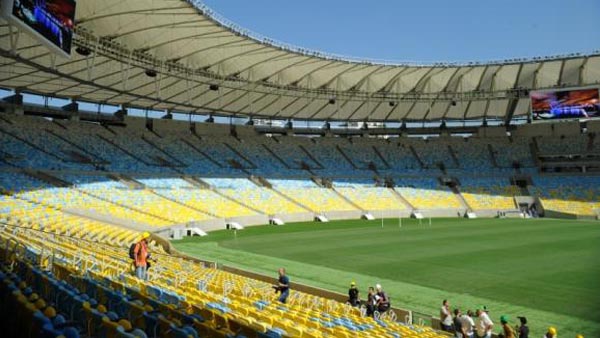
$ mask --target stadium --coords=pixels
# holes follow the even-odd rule
[[[196,0],[2,0],[0,10],[0,324],[5,337],[389,337],[436,338],[455,337],[456,325],[444,331],[443,299],[466,314],[468,309],[490,315],[493,337],[502,333],[501,316],[507,327],[516,327],[524,316],[534,338],[555,330],[563,337],[600,337],[600,245],[600,51],[481,62],[394,62],[360,59],[310,50],[270,39],[240,27]],[[348,303],[350,283],[357,284],[361,301],[358,307]],[[379,290],[372,305],[366,291],[371,285]]]

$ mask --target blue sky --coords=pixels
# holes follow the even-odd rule
[[[479,61],[561,54],[575,52],[589,52],[600,48],[600,0],[376,0],[368,1],[348,0],[203,0],[206,5],[243,27],[277,40],[312,49],[339,54],[376,59],[403,61]]]

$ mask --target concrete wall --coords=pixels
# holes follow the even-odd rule
[[[166,135],[174,133],[189,133],[190,127],[190,123],[186,121],[172,120],[155,119],[153,122],[153,127],[154,131],[161,135]]]
[[[366,211],[372,214],[375,218],[381,218],[382,216],[385,218],[396,218],[400,217],[405,218],[411,217],[410,216],[412,212],[408,209],[403,209],[401,210],[372,210]]]
[[[550,125],[554,136],[569,135],[579,135],[581,132],[580,124],[579,121],[558,121]]]
[[[306,213],[284,214],[277,214],[273,216],[282,220],[282,221],[286,223],[299,222],[305,222],[314,220],[314,214],[312,213],[306,212]]]
[[[144,131],[146,128],[146,119],[143,117],[124,116],[124,122],[127,126],[128,130],[130,128],[137,130],[135,131]]]
[[[230,126],[226,124],[206,123],[195,123],[196,134],[203,136],[225,136],[230,135]]]
[[[354,219],[359,219],[362,215],[362,211],[333,211],[323,212],[323,213],[329,220],[333,220]]]
[[[262,225],[268,224],[269,220],[269,217],[265,215],[256,215],[252,216],[248,216],[238,217],[228,218],[227,221],[234,222],[236,222],[240,224],[245,227],[247,226],[251,226]]]
[[[507,137],[506,128],[507,127],[501,126],[495,126],[493,127],[482,127],[478,129],[477,136],[482,137]]]
[[[528,137],[537,136],[551,136],[553,132],[552,129],[552,123],[533,123],[535,124],[530,124],[519,126],[511,135],[518,136],[524,136]]]
[[[600,120],[594,120],[592,121],[588,121],[587,124],[587,128],[588,132],[600,133]]]
[[[418,209],[420,210],[416,210],[416,212],[420,212],[425,217],[433,217],[431,218],[440,217],[463,217],[466,211],[466,209]]]
[[[257,134],[253,126],[243,126],[237,125],[236,127],[236,131],[238,135],[238,136],[243,137],[256,136]]]

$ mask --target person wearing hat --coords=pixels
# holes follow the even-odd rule
[[[499,335],[501,336],[499,337],[506,338],[515,338],[515,334],[512,328],[508,323],[509,319],[507,315],[503,315],[500,317],[500,321],[502,325],[503,333]]]
[[[348,302],[351,306],[356,307],[360,306],[360,300],[359,291],[354,281],[352,281],[350,285],[350,287],[348,291],[349,298]]]
[[[545,338],[556,338],[557,336],[557,332],[556,328],[552,327],[549,327],[546,334],[542,337]]]
[[[480,306],[477,310],[478,321],[477,324],[477,333],[480,338],[491,338],[492,335],[493,323],[489,317],[485,306]]]
[[[144,232],[141,237],[139,242],[135,244],[134,253],[134,261],[136,277],[143,280],[147,280],[147,275],[148,259],[149,255],[148,251],[147,240],[150,236],[150,232]]]
[[[527,318],[523,316],[519,316],[521,317],[518,317],[520,321],[520,326],[517,327],[518,333],[518,338],[528,338],[529,333],[529,329],[527,325]]]
[[[576,335],[576,338],[584,338],[584,336],[580,334]]]
[[[382,288],[383,287],[379,284],[376,285],[377,295],[377,310],[381,313],[383,313],[387,311],[390,307],[391,303],[389,298],[387,294]]]

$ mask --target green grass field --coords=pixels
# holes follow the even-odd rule
[[[423,313],[437,315],[442,299],[449,299],[453,307],[474,309],[478,305],[487,305],[499,331],[499,315],[508,314],[516,325],[516,316],[524,315],[528,317],[533,337],[542,336],[549,323],[559,328],[559,337],[574,337],[576,333],[583,333],[587,337],[600,337],[600,222],[541,219],[534,220],[512,219],[434,219],[431,227],[426,219],[421,226],[415,219],[403,219],[401,229],[398,219],[386,219],[382,228],[380,220],[372,221],[353,220],[324,223],[304,223],[246,228],[235,235],[233,231],[217,231],[204,238],[189,238],[173,242],[176,248],[193,256],[275,276],[278,266],[286,267],[293,282],[298,282],[338,292],[345,293],[351,280],[355,280],[365,295],[367,286],[381,283],[390,295],[393,305]]]

